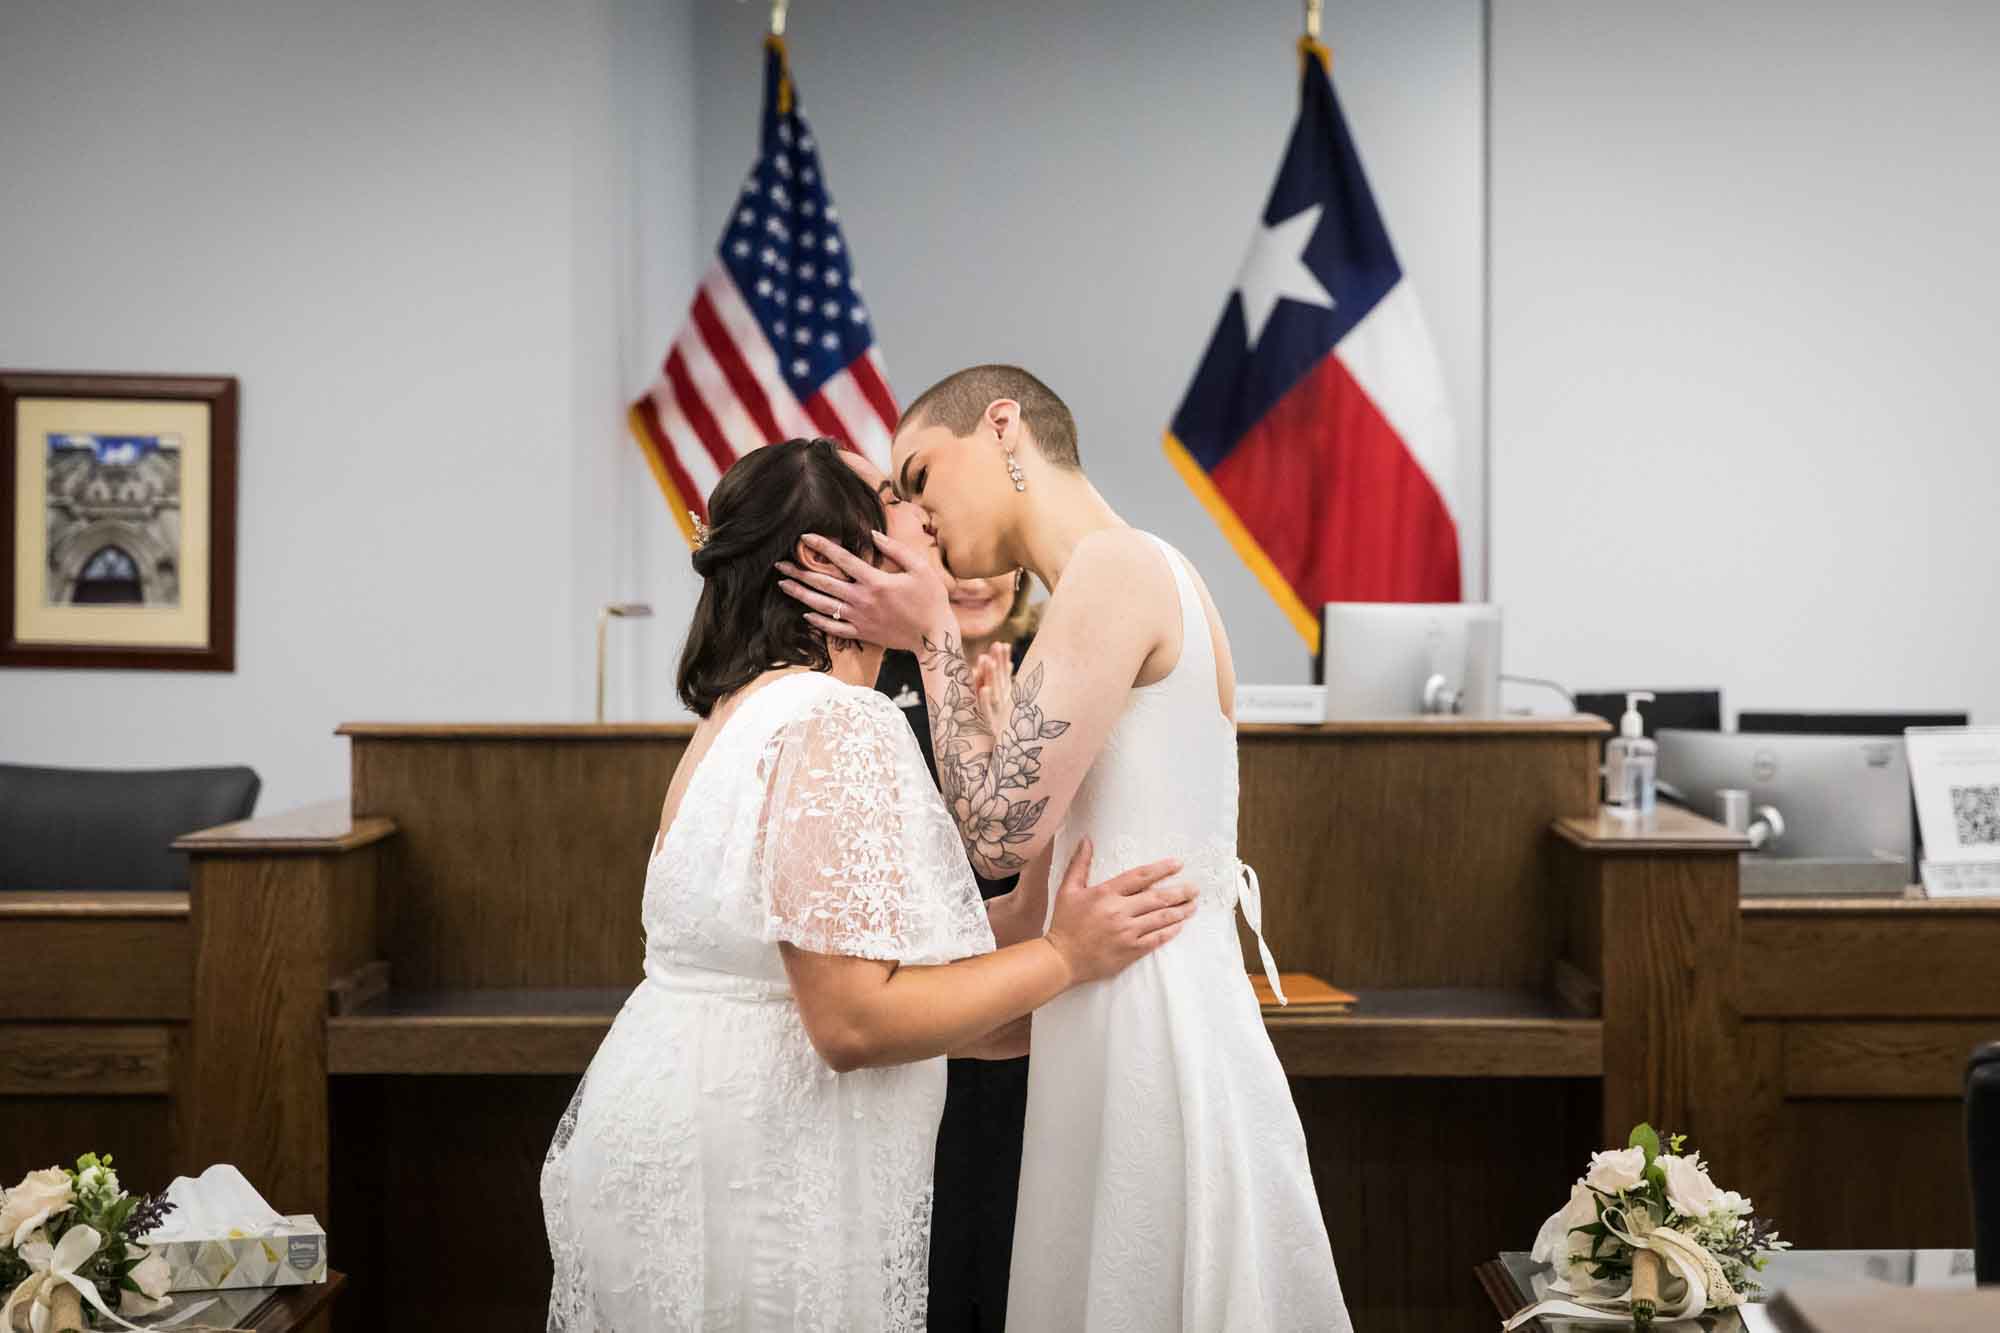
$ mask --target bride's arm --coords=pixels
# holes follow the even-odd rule
[[[943,966],[912,966],[804,951],[784,942],[779,946],[809,1040],[836,1072],[912,1062],[965,1049],[1077,984],[1110,975],[1172,939],[1194,907],[1193,889],[1158,882],[1179,869],[1177,861],[1159,862],[1088,887],[1089,850],[1080,845],[1058,892],[1056,914],[1045,936]]]
[[[1014,889],[987,902],[989,922],[999,948],[1041,936],[1047,916],[1047,897],[1053,850],[1052,844],[1045,847],[1021,873]]]
[[[1085,774],[1094,763],[1158,637],[1145,589],[1175,597],[1170,571],[1143,533],[1117,529],[1093,535],[1079,545],[1062,574],[1013,688],[1009,724],[995,730],[980,716],[974,666],[963,657],[961,635],[941,587],[917,552],[878,533],[875,544],[902,569],[881,570],[816,535],[803,540],[846,575],[843,579],[782,562],[782,588],[806,606],[808,623],[826,632],[851,634],[886,646],[915,648],[921,666],[941,787],[974,867],[991,878],[1018,872],[1053,839]]]

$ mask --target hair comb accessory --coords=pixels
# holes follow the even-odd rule
[[[693,526],[694,540],[694,547],[698,550],[706,546],[710,538],[710,530],[709,526],[699,513],[689,509],[688,514]]]

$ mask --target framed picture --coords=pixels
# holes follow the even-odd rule
[[[0,371],[0,474],[6,497],[0,505],[0,666],[234,671],[238,386],[234,377],[70,374]]]

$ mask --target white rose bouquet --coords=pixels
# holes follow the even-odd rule
[[[166,1262],[136,1241],[156,1226],[174,1205],[159,1197],[136,1197],[122,1190],[110,1155],[86,1153],[72,1170],[58,1166],[31,1172],[18,1184],[0,1194],[0,1331],[27,1330],[37,1333],[84,1327],[131,1326],[121,1317],[149,1314],[168,1306]],[[118,1312],[112,1312],[107,1297],[117,1300]]]
[[[1656,1317],[1684,1318],[1741,1304],[1758,1287],[1751,1275],[1764,1267],[1769,1253],[1789,1248],[1769,1221],[1753,1216],[1750,1200],[1714,1185],[1698,1153],[1683,1152],[1685,1136],[1671,1135],[1664,1151],[1657,1131],[1643,1123],[1632,1131],[1627,1148],[1594,1153],[1587,1173],[1573,1185],[1568,1203],[1541,1226],[1531,1257],[1556,1269],[1550,1288],[1559,1297],[1536,1303],[1506,1323],[1509,1330],[1540,1314],[1629,1318],[1636,1327],[1648,1327]]]

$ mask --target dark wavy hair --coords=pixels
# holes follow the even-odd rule
[[[677,690],[683,704],[705,719],[718,702],[770,669],[801,665],[824,672],[832,665],[826,637],[805,622],[803,606],[779,589],[775,563],[794,559],[800,537],[815,532],[872,561],[875,550],[870,533],[886,527],[880,496],[843,460],[834,440],[800,438],[758,448],[740,458],[722,477],[709,498],[709,536],[692,555],[692,566],[704,581],[679,664]]]

